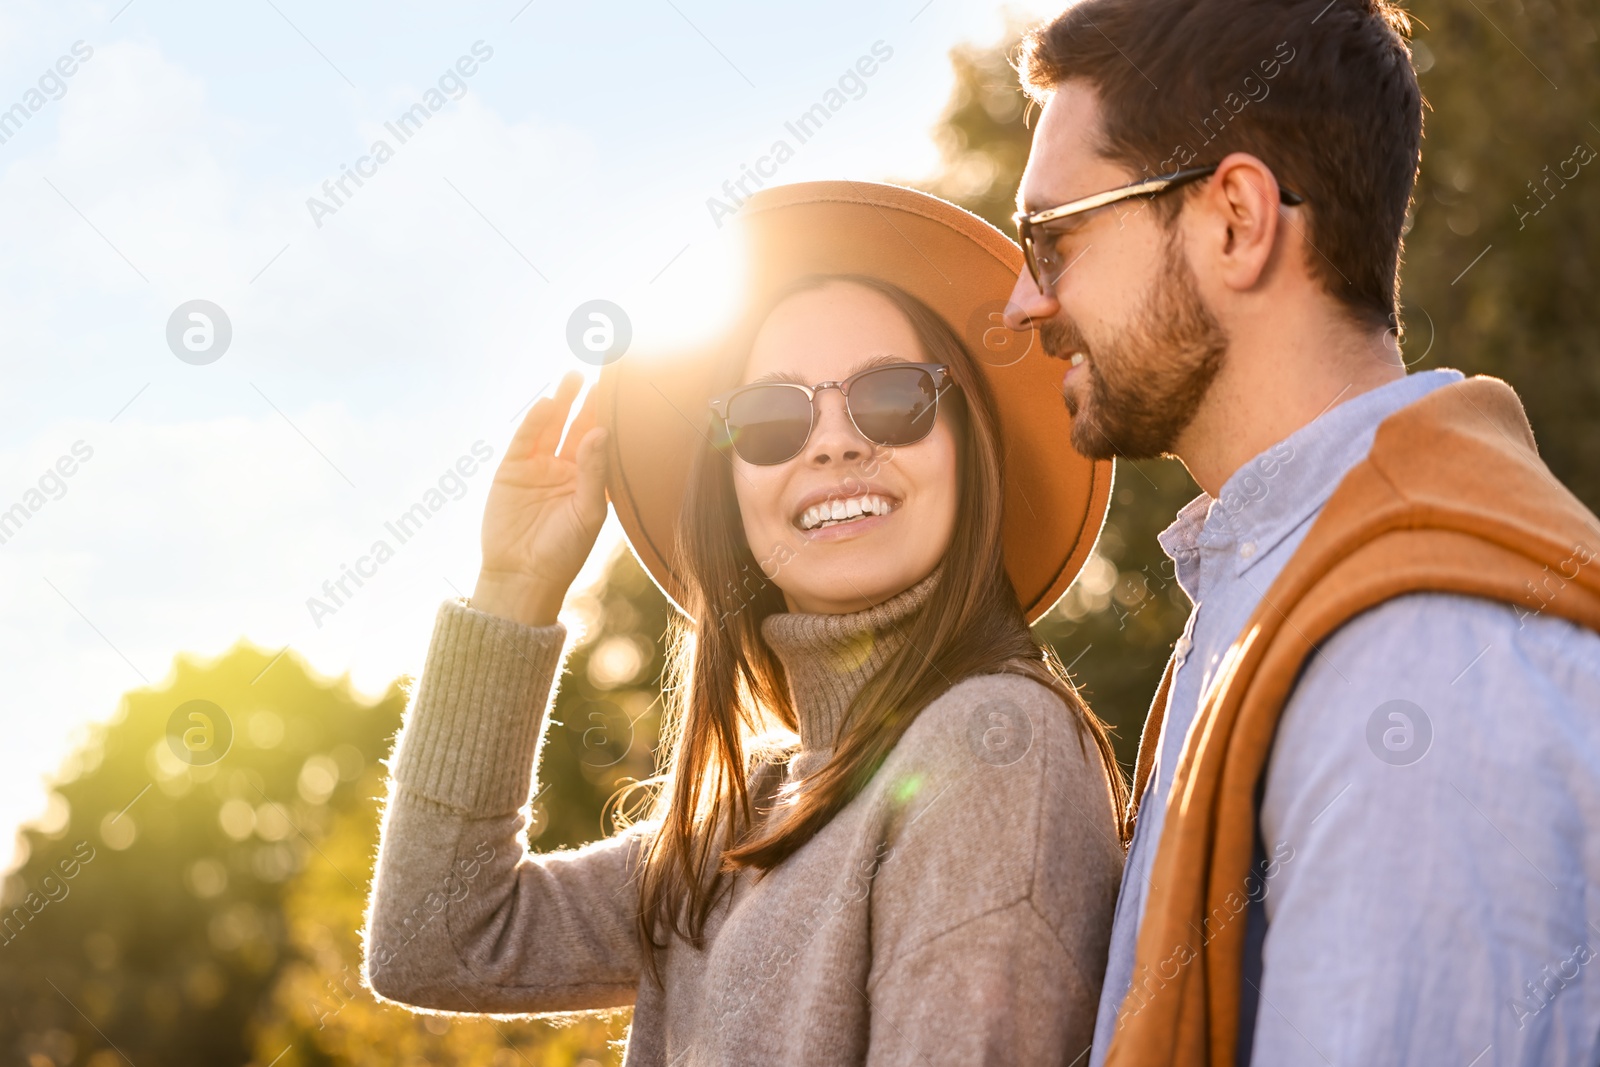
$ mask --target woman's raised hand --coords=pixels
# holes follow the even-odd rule
[[[528,625],[554,624],[565,594],[591,551],[606,515],[606,476],[605,429],[595,425],[593,389],[568,431],[565,446],[557,452],[566,418],[583,379],[580,374],[571,371],[562,377],[554,396],[536,401],[516,432],[496,472],[488,495],[482,528],[482,567],[470,606]]]

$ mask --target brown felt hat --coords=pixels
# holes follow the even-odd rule
[[[856,273],[887,281],[918,297],[951,325],[980,365],[998,402],[1004,462],[1003,541],[1006,568],[1029,622],[1037,621],[1060,599],[1088,557],[1105,517],[1112,481],[1112,464],[1083,457],[1070,444],[1071,421],[1059,390],[1065,366],[1044,356],[1035,331],[1024,334],[1007,330],[999,319],[1023,262],[1020,247],[983,219],[932,195],[892,185],[850,181],[818,181],[766,188],[750,198],[738,213],[748,260],[746,313],[711,343],[672,355],[628,353],[605,367],[598,382],[599,418],[609,429],[609,497],[637,558],[670,599],[681,608],[683,583],[668,564],[693,452],[713,431],[709,398],[739,383],[758,314],[774,292],[800,276],[816,273]]]

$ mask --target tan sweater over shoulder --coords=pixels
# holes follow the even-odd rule
[[[645,974],[636,928],[641,827],[576,850],[530,854],[522,837],[550,692],[561,662],[564,627],[524,627],[451,601],[441,606],[424,671],[398,741],[365,935],[367,980],[377,994],[412,1006],[459,1012],[540,1013],[635,1005],[625,1064],[1070,1064],[1089,1046],[1122,862],[1107,781],[1095,749],[1057,696],[1029,678],[995,674],[964,679],[923,710],[866,788],[805,846],[761,880],[742,874],[710,915],[704,950],[674,940],[663,955],[660,987]],[[871,610],[840,616],[781,614],[765,620],[763,635],[786,666],[800,719],[800,750],[788,767],[758,771],[752,790],[766,797],[783,778],[825,763],[849,699],[902,642],[898,624],[923,603],[936,575]]]

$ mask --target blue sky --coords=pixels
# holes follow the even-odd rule
[[[633,3],[313,4],[306,0],[9,2],[0,11],[0,110],[19,105],[0,149],[7,255],[0,260],[5,389],[0,390],[0,513],[21,503],[27,519],[0,543],[0,663],[7,685],[0,759],[0,864],[16,823],[44,809],[42,776],[56,768],[85,722],[110,717],[123,690],[162,682],[179,652],[216,655],[243,637],[273,651],[289,644],[329,676],[347,672],[369,692],[420,664],[438,601],[472,588],[483,494],[520,409],[567,368],[585,369],[565,344],[566,321],[579,302],[608,298],[629,312],[638,346],[676,344],[714,326],[738,268],[706,202],[785,137],[796,147],[770,181],[917,179],[938,165],[929,133],[951,92],[948,50],[961,42],[997,40],[1006,22],[1000,8],[951,0],[737,4],[695,0],[639,0]],[[314,619],[306,603],[433,489],[445,502],[334,615]],[[174,310],[196,299],[221,307],[233,331],[227,350],[208,363],[179,360],[166,339]],[[848,95],[824,128],[800,146],[784,126],[836,88]],[[384,127],[438,89],[442,103],[403,144]],[[329,211],[322,185],[359,165],[368,175]],[[476,449],[494,457],[467,476],[449,473]],[[1055,6],[1022,4],[1011,10],[1035,19]],[[871,76],[849,73],[878,46]],[[393,155],[362,162],[383,139]]]

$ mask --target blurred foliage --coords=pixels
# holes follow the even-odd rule
[[[1423,158],[1402,274],[1409,356],[1421,367],[1447,366],[1503,378],[1521,395],[1542,454],[1555,474],[1593,510],[1600,511],[1600,318],[1594,296],[1600,291],[1600,11],[1592,0],[1420,1],[1412,8],[1428,28],[1416,27],[1416,57],[1428,102]],[[1592,161],[1582,166],[1567,163],[1581,144]]]
[[[345,679],[318,678],[293,652],[276,657],[243,643],[215,660],[180,659],[168,686],[135,691],[61,768],[47,818],[21,836],[22,866],[5,880],[0,938],[0,1061],[36,1067],[135,1064],[293,1066],[383,1064],[615,1064],[628,1012],[556,1022],[416,1014],[378,1003],[361,990],[358,932],[375,850],[384,767],[411,683],[401,678],[376,702],[354,696]],[[1578,144],[1600,148],[1600,77],[1594,12],[1570,0],[1421,0],[1416,52],[1431,110],[1404,274],[1409,361],[1499,375],[1518,388],[1551,468],[1592,507],[1600,506],[1600,321],[1593,308],[1600,237],[1600,159],[1559,177]],[[579,844],[609,832],[604,805],[621,785],[652,772],[667,605],[629,554],[617,554],[600,586],[568,602],[587,633],[570,656],[546,742],[530,843],[540,851]],[[1189,607],[1154,537],[1197,490],[1176,461],[1119,463],[1108,523],[1084,574],[1037,630],[1071,666],[1097,711],[1118,729],[1119,754],[1130,765],[1145,710]],[[955,49],[956,90],[935,135],[947,158],[942,178],[928,186],[1010,230],[1011,203],[1032,133],[1002,46]],[[206,767],[181,761],[168,743],[169,722],[179,705],[198,698],[218,705],[235,735],[224,757]]]
[[[1005,47],[970,45],[958,46],[949,53],[956,86],[932,137],[942,156],[941,172],[925,188],[930,192],[964,206],[1015,238],[1011,215],[1017,210],[1016,193],[1033,138],[1029,122],[1038,110],[1021,92],[1009,52]],[[1014,23],[1003,39],[1007,42],[1018,41],[1027,23]]]
[[[4,1010],[0,1050],[8,1062],[110,1065],[126,1057],[135,1063],[238,1064],[250,1059],[245,1026],[276,980],[290,950],[284,904],[286,885],[309,864],[327,862],[314,851],[336,815],[375,789],[387,741],[397,725],[403,698],[397,687],[373,704],[355,699],[345,685],[314,678],[292,653],[273,661],[271,654],[242,644],[213,662],[180,657],[168,686],[134,691],[59,772],[49,824],[22,835],[27,862],[4,883],[5,917],[31,911],[29,892],[52,896],[51,869],[76,848],[94,856],[0,951]],[[222,710],[211,722],[223,757],[210,765],[187,764],[167,740],[175,709],[191,700],[208,700]],[[173,723],[181,739],[193,725],[184,716]],[[364,876],[360,866],[349,866],[352,881]]]
[[[20,835],[22,865],[5,881],[0,973],[0,1062],[42,1067],[136,1063],[318,1067],[377,1063],[598,1065],[618,1062],[628,1012],[556,1022],[422,1015],[379,1003],[361,988],[360,928],[375,854],[385,767],[412,681],[405,677],[371,703],[351,693],[347,679],[318,678],[293,651],[277,656],[242,643],[215,660],[179,659],[169,685],[133,691],[59,771],[47,819]],[[626,781],[650,773],[667,605],[629,554],[621,552],[600,586],[568,602],[589,635],[572,654],[545,742],[541,798],[528,834],[540,850],[578,844],[610,832],[602,820],[603,803]],[[194,699],[221,709],[210,727],[222,757],[206,766],[195,761],[191,720],[173,712]]]
[[[575,616],[585,636],[568,658],[569,673],[562,682],[540,770],[542,787],[560,802],[548,806],[542,798],[533,809],[534,829],[541,831],[536,843],[542,849],[576,846],[609,834],[615,827],[606,806],[624,786],[653,774],[661,705],[660,686],[671,607],[628,550],[620,547],[609,563],[604,581],[595,589],[568,597],[565,610]]]

